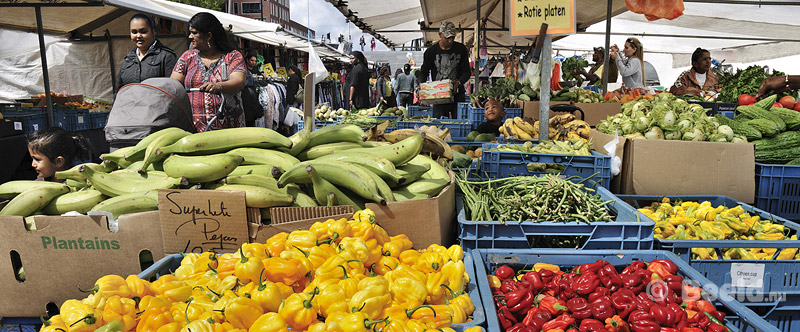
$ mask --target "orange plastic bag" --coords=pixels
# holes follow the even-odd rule
[[[649,21],[651,21],[663,18],[671,20],[676,18],[682,15],[684,10],[683,0],[625,0],[627,9],[636,13],[644,14]]]

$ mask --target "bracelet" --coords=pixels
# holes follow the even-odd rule
[[[785,86],[788,91],[789,88],[789,79],[788,81],[789,75],[787,75],[789,74],[785,75]]]

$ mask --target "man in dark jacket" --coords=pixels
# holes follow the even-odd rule
[[[356,51],[352,51],[349,56],[353,67],[347,78],[348,84],[346,90],[346,96],[349,101],[347,105],[352,109],[362,109],[370,107],[369,74],[367,67],[367,61],[362,52]]]
[[[301,100],[296,100],[296,95],[300,88],[303,81],[300,76],[301,72],[299,68],[293,65],[289,67],[288,72],[289,76],[286,87],[286,95],[287,105],[291,106],[295,105],[295,101],[297,104],[301,104],[305,101]]]
[[[163,45],[159,40],[155,39],[155,24],[151,17],[141,13],[132,16],[130,22],[130,29],[131,39],[135,46],[123,60],[117,79],[116,85],[114,91],[118,91],[123,86],[132,83],[139,83],[149,78],[156,77],[170,77],[177,60],[176,54],[169,48]]]
[[[455,42],[456,28],[452,22],[444,21],[439,30],[439,34],[440,40],[427,49],[424,54],[422,67],[417,74],[417,78],[420,83],[427,82],[429,73],[433,81],[446,80],[451,80],[454,86],[455,92],[453,103],[433,105],[433,116],[437,118],[445,116],[452,118],[456,118],[457,103],[465,101],[465,90],[464,85],[469,79],[471,71],[469,63],[469,56],[467,48],[459,42]]]

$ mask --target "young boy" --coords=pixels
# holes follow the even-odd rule
[[[500,134],[499,129],[502,125],[505,114],[503,103],[497,100],[491,99],[484,104],[484,118],[486,121],[482,123],[477,127],[476,131],[482,134],[485,133],[489,133],[499,137]]]

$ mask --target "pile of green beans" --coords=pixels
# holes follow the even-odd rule
[[[584,186],[582,182],[574,182],[554,175],[534,176],[518,176],[502,179],[483,181],[471,181],[467,180],[466,174],[459,174],[455,179],[464,197],[464,205],[466,214],[472,221],[498,221],[503,224],[507,221],[560,222],[571,222],[575,221],[588,223],[596,221],[613,221],[606,205],[614,201],[603,201],[599,195],[595,194],[595,190]]]

